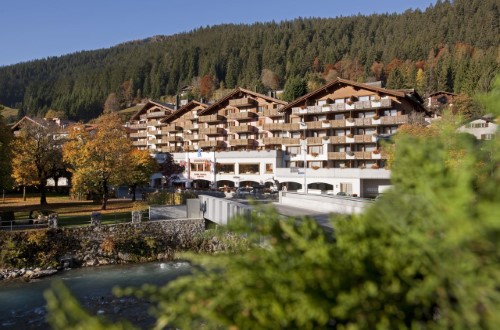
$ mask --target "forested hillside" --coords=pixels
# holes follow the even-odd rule
[[[208,97],[213,89],[239,86],[263,92],[268,88],[283,87],[290,78],[305,78],[310,90],[337,76],[358,81],[384,80],[389,88],[415,87],[422,93],[440,90],[471,94],[489,89],[494,75],[499,71],[500,53],[499,0],[456,0],[437,3],[424,11],[408,11],[402,14],[391,14],[323,19],[314,18],[280,22],[261,23],[250,25],[224,25],[202,28],[179,35],[154,37],[146,40],[130,42],[107,49],[82,52],[4,67],[0,67],[0,104],[21,109],[20,114],[43,114],[49,109],[62,110],[72,119],[89,119],[99,115],[108,96],[114,92],[122,107],[128,106],[145,97],[152,98],[176,94],[180,87],[189,84],[197,85],[199,94]]]

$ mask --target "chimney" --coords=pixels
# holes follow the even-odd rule
[[[176,101],[174,109],[177,110],[178,110],[179,106],[180,100],[179,94],[176,94]]]

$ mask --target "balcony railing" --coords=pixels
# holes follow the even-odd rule
[[[269,123],[263,125],[263,129],[267,131],[287,131],[290,124],[280,123]]]
[[[263,138],[262,140],[265,145],[274,145],[278,144],[279,145],[284,144],[283,142],[284,138],[282,137],[266,137],[268,138]]]
[[[292,108],[292,114],[298,115],[302,115],[320,113],[341,111],[352,110],[361,110],[381,108],[388,108],[392,107],[392,99],[383,99],[378,101],[362,101],[356,102],[352,105],[344,103],[330,104],[309,106],[305,107],[298,107]]]
[[[171,132],[175,132],[181,130],[182,130],[182,128],[179,124],[173,123],[166,126],[166,127],[161,130],[164,131]]]
[[[201,123],[212,123],[222,121],[224,118],[224,116],[218,114],[215,114],[211,115],[203,115],[198,117],[198,122]]]
[[[167,112],[165,111],[156,111],[158,112],[153,112],[147,113],[145,114],[145,118],[159,118],[163,117],[167,115]],[[144,115],[141,115],[141,119],[142,117]]]
[[[204,128],[200,128],[199,130],[200,134],[209,135],[221,135],[225,132],[224,128],[218,127],[206,127]]]
[[[346,152],[328,152],[328,159],[335,160],[342,160],[346,159]]]
[[[160,150],[162,152],[170,152],[168,153],[175,152],[182,152],[182,148],[178,146],[164,146],[166,147],[161,147]]]
[[[136,124],[132,124],[131,123],[130,128],[135,129],[143,129],[147,128],[147,124],[145,123],[134,123]]]
[[[130,136],[132,138],[136,138],[145,137],[147,136],[147,132],[139,132],[135,133],[131,133]]]
[[[217,140],[217,141],[212,140],[210,141],[199,141],[198,145],[199,145],[200,148],[213,147],[224,147],[225,145],[225,141],[221,141]]]
[[[195,130],[199,128],[198,124],[188,123],[187,123],[183,126],[184,130]]]
[[[180,136],[167,136],[169,137],[165,137],[162,139],[170,142],[180,142],[182,141],[182,137]]]
[[[288,145],[299,145],[300,143],[300,139],[298,138],[283,138],[283,144]]]
[[[254,112],[250,111],[246,112],[237,112],[228,114],[227,117],[228,120],[245,120],[252,119],[258,117],[258,114]]]
[[[197,141],[202,139],[202,136],[201,136],[197,134],[186,134],[188,135],[184,135],[184,140]]]
[[[254,99],[246,97],[246,98],[235,99],[229,100],[229,104],[230,106],[241,107],[250,106],[254,105],[256,101]]]
[[[345,144],[346,142],[346,136],[330,136],[329,139],[330,143],[335,144]]]
[[[380,118],[381,124],[383,125],[387,125],[404,124],[408,123],[408,115],[399,115],[397,116],[385,116]]]
[[[241,125],[237,126],[233,126],[229,127],[229,131],[233,133],[250,133],[255,132],[258,130],[257,127],[250,125]]]
[[[132,145],[137,146],[145,146],[147,145],[147,141],[146,140],[142,140],[140,141],[134,141],[133,140]]]
[[[321,137],[307,137],[307,143],[308,145],[323,144],[323,138]]]
[[[232,146],[253,146],[255,142],[255,140],[253,139],[234,139],[229,141]]]
[[[278,111],[280,109],[266,109],[263,111],[263,115],[266,117],[281,117],[285,114]]]

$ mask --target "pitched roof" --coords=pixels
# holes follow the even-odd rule
[[[13,125],[11,126],[11,130],[13,131],[19,127],[23,122],[28,121],[36,124],[43,127],[47,127],[46,122],[45,122],[41,119],[37,119],[31,118],[27,116],[25,116],[22,118],[17,122]]]
[[[409,91],[395,90],[391,90],[367,84],[360,83],[340,78],[337,78],[331,82],[303,96],[296,99],[280,109],[279,108],[279,112],[284,112],[289,109],[295,106],[308,99],[314,98],[323,92],[344,86],[344,85],[348,85],[359,88],[382,94],[389,95],[402,98],[406,98],[422,106],[417,100],[420,98],[414,89],[412,94],[406,92]]]
[[[175,111],[171,104],[169,104],[157,101],[149,100],[149,101],[145,103],[143,107],[142,107],[132,116],[130,120],[135,120],[139,119],[139,116],[150,107],[155,105],[165,109],[166,110]]]
[[[445,94],[453,96],[459,96],[456,94],[451,92],[443,91],[438,91],[433,93],[432,93],[427,97],[437,96],[435,95]]]
[[[201,115],[219,107],[226,101],[231,99],[235,96],[240,93],[243,93],[251,95],[255,97],[259,97],[264,99],[268,101],[274,102],[280,104],[285,105],[288,103],[287,102],[262,94],[238,87],[232,92],[217,101],[209,106],[205,109],[199,112],[199,115]]]
[[[164,122],[163,123],[167,122],[171,119],[179,116],[183,114],[193,108],[197,106],[209,107],[207,106],[209,105],[193,100],[188,103],[172,113],[161,119],[160,122]]]

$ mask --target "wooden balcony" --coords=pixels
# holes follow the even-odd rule
[[[332,129],[333,128],[341,128],[346,127],[346,120],[344,119],[339,119],[337,120],[332,120],[330,121]]]
[[[239,107],[245,107],[254,105],[256,102],[257,101],[251,98],[247,97],[245,98],[235,99],[229,100],[229,104],[230,106]]]
[[[232,146],[253,146],[255,142],[255,139],[234,139],[229,141]]]
[[[284,113],[280,113],[278,110],[280,109],[266,109],[263,111],[263,115],[266,117],[283,117],[284,115]]]
[[[263,129],[267,131],[285,131],[289,129],[287,127],[291,124],[279,123],[269,123],[263,125]]]
[[[147,145],[147,141],[145,140],[142,140],[138,141],[133,141],[132,144],[134,146],[145,146]]]
[[[197,130],[199,128],[198,124],[188,123],[187,123],[183,126],[184,130]]]
[[[227,115],[227,119],[230,120],[249,120],[258,117],[258,114],[254,112],[249,111],[247,112],[241,112],[231,113]]]
[[[346,152],[328,152],[328,159],[333,160],[342,160],[346,159]]]
[[[283,144],[286,145],[299,145],[300,143],[300,139],[298,138],[283,138]]]
[[[188,145],[186,146],[187,145],[183,146],[183,150],[186,152],[193,152],[198,150],[198,148],[197,148],[193,145]]]
[[[162,131],[173,132],[179,131],[183,129],[182,128],[179,124],[175,123],[173,123],[166,126],[166,127],[162,129]]]
[[[361,160],[364,159],[372,159],[372,154],[371,152],[361,151],[355,151],[354,153],[355,159]]]
[[[182,142],[182,140],[183,140],[181,136],[169,136],[167,137],[163,137],[163,141],[164,140],[171,142]]]
[[[164,146],[166,147],[161,147],[160,150],[162,152],[166,152],[170,153],[175,152],[182,152],[182,147],[178,146]]]
[[[199,145],[200,148],[215,147],[219,148],[225,146],[225,141],[219,141],[221,140],[214,141],[216,140],[211,140],[209,141],[199,141],[198,145]]]
[[[136,138],[145,137],[147,136],[147,132],[139,132],[135,133],[131,133],[130,136],[132,138]]]
[[[204,127],[206,128],[201,128],[199,129],[199,133],[202,134],[209,136],[221,135],[225,132],[224,128],[218,127]]]
[[[307,144],[310,145],[314,145],[323,144],[323,138],[321,137],[307,137]]]
[[[168,112],[165,111],[156,111],[154,112],[146,113],[145,116],[145,118],[160,118],[165,116],[171,112],[166,113]],[[141,119],[142,118],[143,115],[141,115]]]
[[[233,126],[229,127],[229,131],[232,133],[252,133],[258,131],[258,128],[254,126],[250,125],[241,125],[237,126]]]
[[[404,124],[408,123],[408,115],[400,115],[396,116],[385,116],[380,119],[382,125],[391,125]]]
[[[214,114],[212,115],[203,115],[198,117],[198,122],[201,123],[215,123],[224,120],[224,116],[218,114]]]
[[[346,142],[346,136],[330,136],[329,138],[329,142],[333,144],[345,144]]]
[[[201,140],[202,138],[203,140],[203,137],[197,134],[187,134],[183,136],[184,138],[184,140],[197,141]]]
[[[265,145],[280,145],[284,144],[284,139],[286,138],[280,137],[266,137],[268,138],[263,138],[262,140]]]
[[[147,128],[147,124],[145,123],[134,123],[136,124],[132,124],[131,123],[130,128],[135,129],[143,129]]]

